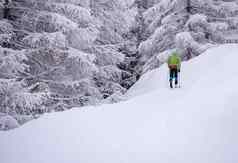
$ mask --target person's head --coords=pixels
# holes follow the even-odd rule
[[[178,54],[175,50],[172,54],[172,56],[177,56]]]
[[[176,48],[173,52],[172,55],[177,55],[175,56],[181,57],[181,54],[183,54],[181,50],[181,49]]]

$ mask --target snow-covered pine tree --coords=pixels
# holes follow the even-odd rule
[[[238,5],[237,0],[107,0],[0,0],[0,118],[0,128],[7,129],[17,125],[15,119],[20,125],[44,112],[60,111],[77,106],[93,105],[102,102],[116,102],[124,99],[122,95],[142,74],[163,64],[171,52],[177,49],[185,61],[186,60],[198,55],[215,44],[230,43],[238,43]]]
[[[165,0],[151,1],[151,7],[143,13],[146,24],[146,32],[150,34],[145,41],[140,44],[139,52],[142,57],[140,59],[143,64],[139,66],[142,70],[140,71],[145,72],[159,66],[165,61],[164,57],[165,53],[169,54],[171,50],[177,49],[185,60],[189,59],[200,54],[212,45],[226,43],[237,43],[238,41],[237,21],[238,15],[237,11],[238,7],[237,1],[233,0],[225,1],[227,0],[173,0],[169,1]]]
[[[28,116],[36,116],[45,112],[60,111],[71,108],[75,106],[81,106],[97,104],[104,99],[114,97],[114,94],[123,94],[133,82],[124,82],[132,77],[132,73],[126,70],[122,65],[126,65],[125,58],[130,49],[129,42],[127,36],[134,21],[135,9],[128,9],[134,1],[120,0],[101,1],[99,0],[44,0],[40,1],[36,0],[14,0],[10,1],[2,0],[0,4],[1,8],[0,33],[0,74],[1,81],[0,88],[0,112],[5,115],[9,115],[17,119],[20,124],[24,123]],[[1,120],[1,126],[7,126],[3,120]],[[8,122],[10,118],[4,118]]]

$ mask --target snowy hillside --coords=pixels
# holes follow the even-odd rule
[[[97,107],[88,107],[82,110],[77,108],[61,113],[57,113],[45,115],[39,119],[27,124],[20,128],[6,132],[0,132],[0,163],[51,163],[55,162],[60,163],[130,163],[218,163],[234,163],[238,162],[238,158],[237,154],[238,148],[238,109],[237,101],[238,93],[238,89],[237,85],[238,79],[238,70],[236,67],[238,45],[224,45],[219,47],[215,47],[209,50],[200,56],[182,64],[182,88],[173,90],[169,89],[167,85],[167,70],[166,65],[144,75],[138,83],[128,92],[128,96],[138,96],[127,101],[112,105],[104,105]]]

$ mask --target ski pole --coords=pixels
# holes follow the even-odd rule
[[[168,68],[167,73],[166,85],[169,87],[168,83],[169,81],[169,70]]]
[[[179,87],[180,89],[182,84],[181,83],[182,80],[181,79],[181,69],[178,76],[179,76]]]

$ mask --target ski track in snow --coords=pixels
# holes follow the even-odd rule
[[[87,107],[83,109],[74,109],[60,113],[48,114],[17,129],[6,132],[0,132],[0,162],[3,163],[238,163],[238,152],[238,106],[237,102],[238,96],[238,70],[237,66],[238,52],[238,45],[224,45],[209,50],[204,54],[188,62],[182,64],[182,72],[181,76],[182,88],[173,90],[169,89],[167,81],[168,71],[165,65],[144,75],[140,81],[128,92],[127,96],[130,100],[112,105],[104,105],[97,107]]]

